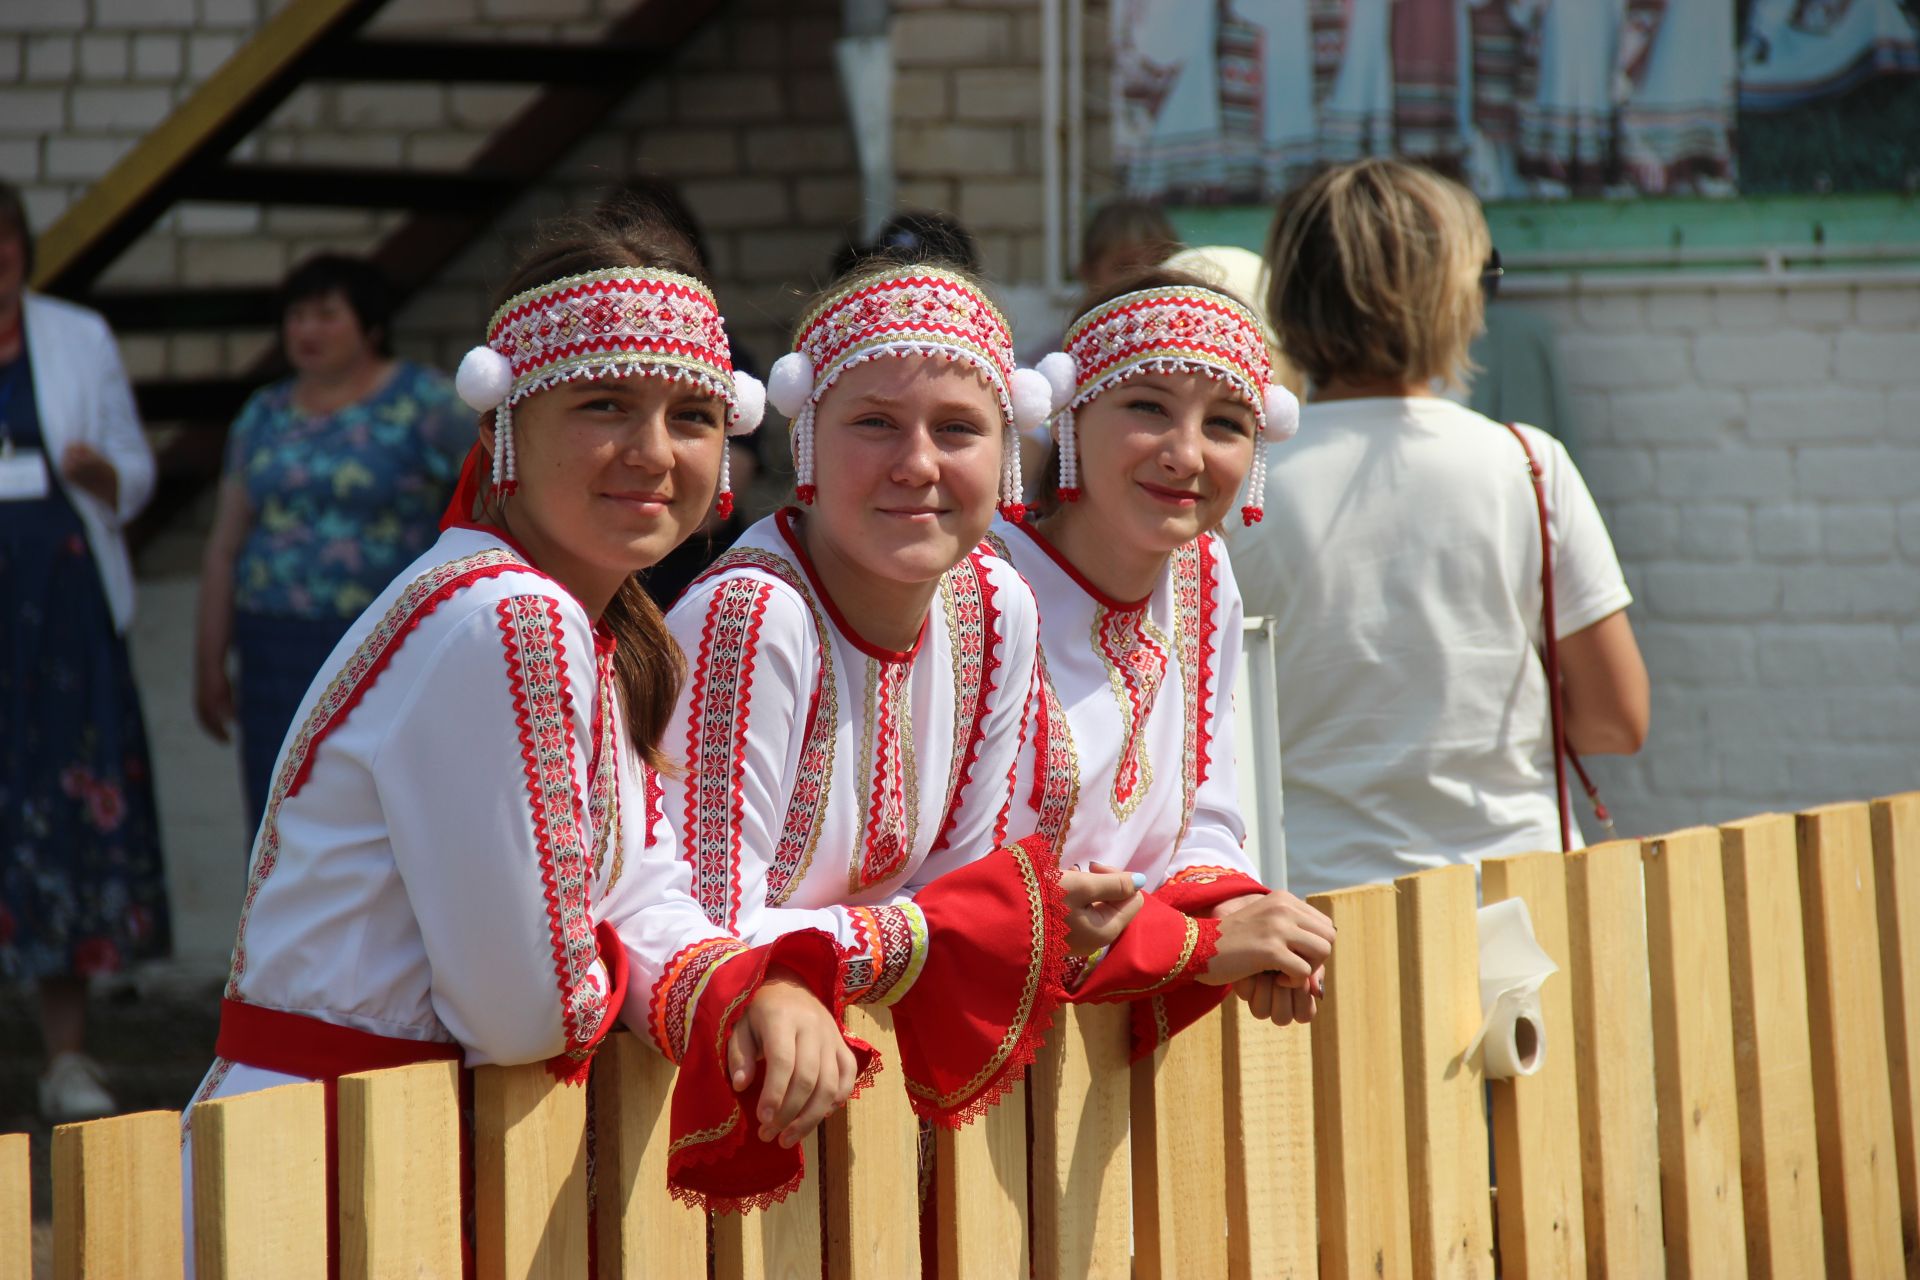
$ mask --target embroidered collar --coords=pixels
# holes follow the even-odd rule
[[[818,575],[814,564],[806,550],[797,524],[802,514],[798,508],[789,506],[776,512],[776,526],[802,569],[807,582],[822,604],[832,624],[860,652],[881,662],[896,664],[910,663],[917,655],[924,643],[930,623],[930,614],[923,619],[912,646],[904,651],[886,649],[865,640],[844,615]]]
[[[1032,522],[1024,522],[1016,527],[1031,539],[1068,577],[1098,604],[1109,610],[1117,612],[1132,612],[1144,609],[1153,598],[1154,591],[1134,601],[1122,601],[1105,592],[1084,575],[1053,542],[1048,539]]]

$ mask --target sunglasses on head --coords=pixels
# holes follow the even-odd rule
[[[1480,284],[1485,296],[1490,299],[1497,295],[1500,281],[1504,273],[1500,251],[1496,248],[1492,248],[1486,263],[1480,275]]]

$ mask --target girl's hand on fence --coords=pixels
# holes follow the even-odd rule
[[[1144,876],[1091,862],[1089,871],[1062,870],[1060,883],[1067,907],[1068,946],[1075,955],[1087,956],[1115,942],[1143,905]]]
[[[1254,1017],[1272,1022],[1278,1026],[1310,1022],[1316,1013],[1325,970],[1318,970],[1310,979],[1306,987],[1289,987],[1277,973],[1263,973],[1235,982],[1232,989],[1245,1001]]]
[[[1227,985],[1265,973],[1273,973],[1282,985],[1305,989],[1332,953],[1335,927],[1327,916],[1288,892],[1275,891],[1220,920],[1216,954],[1199,980],[1210,985]]]
[[[756,1061],[765,1060],[765,1072],[755,1116],[761,1141],[777,1140],[782,1147],[793,1147],[849,1098],[857,1078],[857,1064],[832,1014],[799,979],[778,968],[769,971],[728,1041],[728,1073],[737,1092],[751,1086]]]

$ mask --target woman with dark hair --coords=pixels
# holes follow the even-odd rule
[[[263,388],[248,401],[231,429],[215,521],[203,558],[195,658],[195,707],[203,728],[224,743],[237,719],[250,833],[257,828],[265,806],[274,761],[308,683],[355,617],[435,538],[435,520],[452,489],[471,429],[444,374],[390,355],[391,288],[378,268],[361,259],[323,254],[298,267],[283,284],[282,339],[293,377]],[[238,691],[228,673],[229,652],[238,658]]]
[[[729,502],[724,440],[758,425],[765,391],[732,369],[725,326],[684,242],[666,231],[588,223],[555,236],[521,266],[458,380],[462,398],[483,416],[440,536],[360,614],[303,699],[256,843],[222,1011],[217,1059],[194,1101],[410,1062],[543,1063],[560,1082],[583,1085],[596,1047],[621,1018],[678,1064],[668,1178],[676,1195],[714,1208],[740,1208],[780,1198],[802,1175],[798,1143],[871,1066],[838,1029],[841,950],[813,929],[753,949],[705,919],[659,803],[659,740],[673,710],[684,664],[677,646],[634,576],[689,534],[715,500]]]
[[[168,953],[169,919],[144,725],[124,638],[134,608],[134,577],[121,530],[151,494],[155,470],[113,336],[98,314],[26,290],[34,249],[19,193],[0,182],[0,592],[6,599],[6,624],[0,628],[0,981],[38,981],[48,1064],[39,1086],[41,1110],[55,1123],[90,1118],[114,1110],[97,1065],[83,1054],[86,978]]]

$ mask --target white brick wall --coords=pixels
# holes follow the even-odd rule
[[[1635,760],[1595,759],[1594,772],[1625,833],[1642,833],[1920,786],[1920,281],[1840,288],[1813,284],[1770,290],[1692,289],[1517,300],[1559,325],[1565,375],[1578,394],[1574,453],[1601,504],[1636,595],[1632,616],[1653,678],[1655,715],[1647,749]]]
[[[23,187],[34,226],[44,228],[243,43],[278,5],[271,0],[0,0],[0,175]],[[239,149],[241,157],[284,161],[462,167],[491,131],[533,96],[529,90],[409,85],[327,86],[304,87]],[[103,277],[108,285],[275,283],[295,260],[321,248],[370,249],[398,219],[363,215],[322,228],[294,226],[256,208],[221,206],[166,218]],[[630,0],[393,0],[369,27],[372,32],[493,38],[588,38],[631,7]],[[180,345],[156,339],[136,343],[143,368],[164,370],[177,353],[199,374],[238,369],[258,344],[215,340]]]

